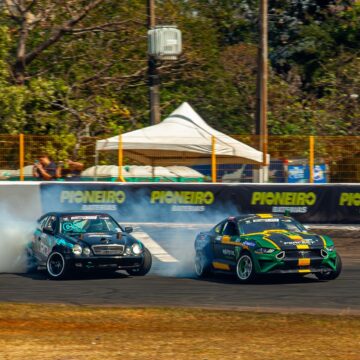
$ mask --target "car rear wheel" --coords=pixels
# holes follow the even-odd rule
[[[147,274],[150,270],[152,265],[152,257],[150,251],[146,248],[145,247],[144,254],[144,260],[142,266],[138,268],[135,268],[126,270],[129,275],[136,276],[143,276]]]
[[[245,254],[241,255],[237,263],[236,268],[236,275],[239,282],[244,283],[248,283],[255,280],[256,276],[256,274],[254,264],[251,255],[248,253],[243,253]]]
[[[207,261],[205,257],[202,253],[198,251],[196,254],[195,259],[194,267],[196,275],[201,278],[208,276],[211,272],[211,268]]]
[[[332,271],[325,272],[321,273],[315,273],[315,276],[320,280],[328,281],[329,280],[333,280],[337,278],[340,274],[342,269],[342,263],[341,258],[339,254],[337,254],[336,261],[336,270]]]
[[[61,253],[57,252],[54,252],[49,255],[46,265],[47,272],[50,278],[53,279],[62,279],[66,277],[67,269],[67,265],[65,259]]]

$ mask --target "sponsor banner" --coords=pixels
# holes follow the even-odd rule
[[[43,211],[70,211],[105,212],[110,214],[122,221],[159,221],[170,222],[200,220],[208,216],[211,222],[218,212],[223,214],[229,211],[225,207],[229,203],[224,187],[215,185],[199,186],[192,184],[144,184],[138,183],[134,184],[110,183],[45,183],[41,185]],[[237,211],[234,206],[233,211]]]
[[[111,214],[120,221],[127,222],[209,222],[220,220],[224,217],[241,213],[288,213],[295,218],[306,223],[360,223],[360,185],[327,185],[296,184],[292,185],[266,184],[210,184],[136,183],[82,183],[41,183],[41,200],[43,211],[72,211],[103,212]]]

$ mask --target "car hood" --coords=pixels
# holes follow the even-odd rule
[[[319,236],[315,234],[305,233],[300,233],[284,231],[266,231],[260,235],[263,241],[264,242],[271,243],[275,244],[282,249],[317,249],[324,248],[326,242]]]
[[[97,245],[106,245],[114,244],[127,245],[131,244],[136,240],[130,235],[126,233],[121,233],[121,237],[119,239],[117,234],[109,234],[103,233],[105,234],[95,233],[82,234],[84,235],[82,237],[78,236],[66,236],[67,239],[77,243],[82,243],[88,246]]]

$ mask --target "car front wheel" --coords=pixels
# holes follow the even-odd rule
[[[342,268],[342,263],[341,258],[339,254],[337,254],[336,261],[336,270],[332,271],[325,272],[321,273],[315,273],[315,276],[320,280],[326,281],[335,279],[340,275]]]
[[[248,253],[243,253],[245,254],[241,255],[237,262],[236,269],[236,275],[239,282],[244,283],[248,283],[254,281],[256,277],[256,274],[254,264],[251,255]]]
[[[126,270],[129,275],[136,276],[143,276],[147,274],[150,270],[152,265],[152,257],[150,251],[146,248],[145,247],[144,254],[144,258],[142,266],[138,268],[135,268]]]
[[[54,252],[49,255],[46,265],[47,272],[50,278],[53,279],[61,279],[65,278],[67,271],[67,265],[64,257],[61,253],[57,252]]]

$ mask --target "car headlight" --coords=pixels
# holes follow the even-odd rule
[[[72,249],[72,252],[76,255],[81,255],[82,251],[82,247],[80,245],[76,244]]]
[[[331,252],[335,250],[335,246],[333,245],[331,246],[327,246],[325,249],[326,251]]]
[[[274,252],[276,250],[272,248],[259,248],[255,250],[255,253],[262,254],[270,254]]]
[[[86,247],[83,249],[83,254],[87,256],[89,256],[91,252],[90,248]]]
[[[134,243],[132,246],[132,252],[136,255],[137,255],[141,254],[142,250],[142,248],[138,243]]]

